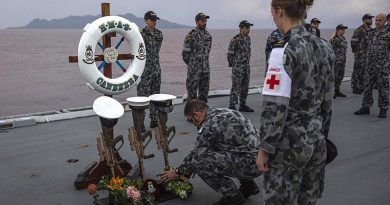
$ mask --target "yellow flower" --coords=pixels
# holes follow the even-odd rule
[[[111,178],[110,183],[109,181],[109,185],[107,185],[107,188],[113,191],[118,190],[120,191],[123,190],[125,189],[122,187],[123,182],[123,178],[117,177],[113,178],[115,177]]]

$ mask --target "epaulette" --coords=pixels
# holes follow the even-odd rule
[[[235,43],[240,36],[240,34],[235,35],[231,40],[231,43]]]
[[[140,33],[144,33],[144,29],[142,29],[144,28],[140,29]]]
[[[355,30],[359,32],[360,32],[364,30],[364,26],[360,26]]]
[[[237,39],[236,36],[232,38],[230,42],[231,45],[235,45]]]
[[[191,40],[193,37],[192,33],[188,33],[185,38],[186,42],[188,40]]]
[[[276,41],[273,46],[273,48],[283,48],[285,46],[286,42],[284,39],[283,39]]]

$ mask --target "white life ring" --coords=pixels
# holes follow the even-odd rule
[[[78,47],[78,64],[82,75],[87,82],[86,83],[89,87],[104,94],[113,95],[122,93],[128,90],[138,83],[145,67],[146,51],[144,42],[137,25],[124,18],[117,16],[107,16],[98,19],[91,23],[86,25]],[[120,77],[112,79],[105,77],[98,69],[95,63],[95,50],[100,39],[105,35],[112,32],[116,32],[122,35],[130,46],[130,51],[134,58],[130,63],[125,73]],[[117,59],[118,53],[114,47],[109,48],[105,48],[104,55],[105,53],[105,63],[114,63]],[[106,53],[110,54],[112,55],[107,55]]]

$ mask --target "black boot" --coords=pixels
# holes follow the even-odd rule
[[[258,194],[260,192],[258,187],[254,180],[241,180],[240,178],[239,182],[240,180],[241,185],[239,189],[241,193],[242,193],[245,198],[248,198],[249,196]]]
[[[224,196],[218,201],[213,203],[213,205],[240,205],[244,204],[245,200],[245,199],[241,192],[240,192],[235,196],[230,197],[228,196]]]
[[[239,111],[242,112],[254,112],[254,110],[246,105],[240,105]]]
[[[378,116],[378,118],[386,118],[387,116],[387,109],[384,108],[380,108],[380,112]]]
[[[359,109],[359,110],[353,113],[356,115],[361,115],[370,114],[370,108],[368,107],[363,107]]]

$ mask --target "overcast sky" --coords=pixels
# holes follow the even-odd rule
[[[272,19],[270,11],[270,0],[162,0],[108,0],[104,1],[90,0],[0,0],[0,29],[23,26],[27,24],[34,18],[51,19],[62,18],[71,15],[97,15],[101,13],[100,8],[100,3],[105,2],[111,3],[111,15],[131,13],[142,17],[147,10],[155,10],[160,17],[173,22],[189,25],[194,25],[194,17],[197,13],[202,11],[210,16],[208,28],[236,28],[240,20],[246,19],[255,24],[255,28],[275,28]],[[322,21],[321,28],[335,28],[336,25],[342,23],[351,27],[356,27],[361,24],[361,18],[363,14],[368,13],[375,15],[381,12],[390,13],[390,0],[316,0],[313,7],[309,10],[308,19],[317,17]]]

